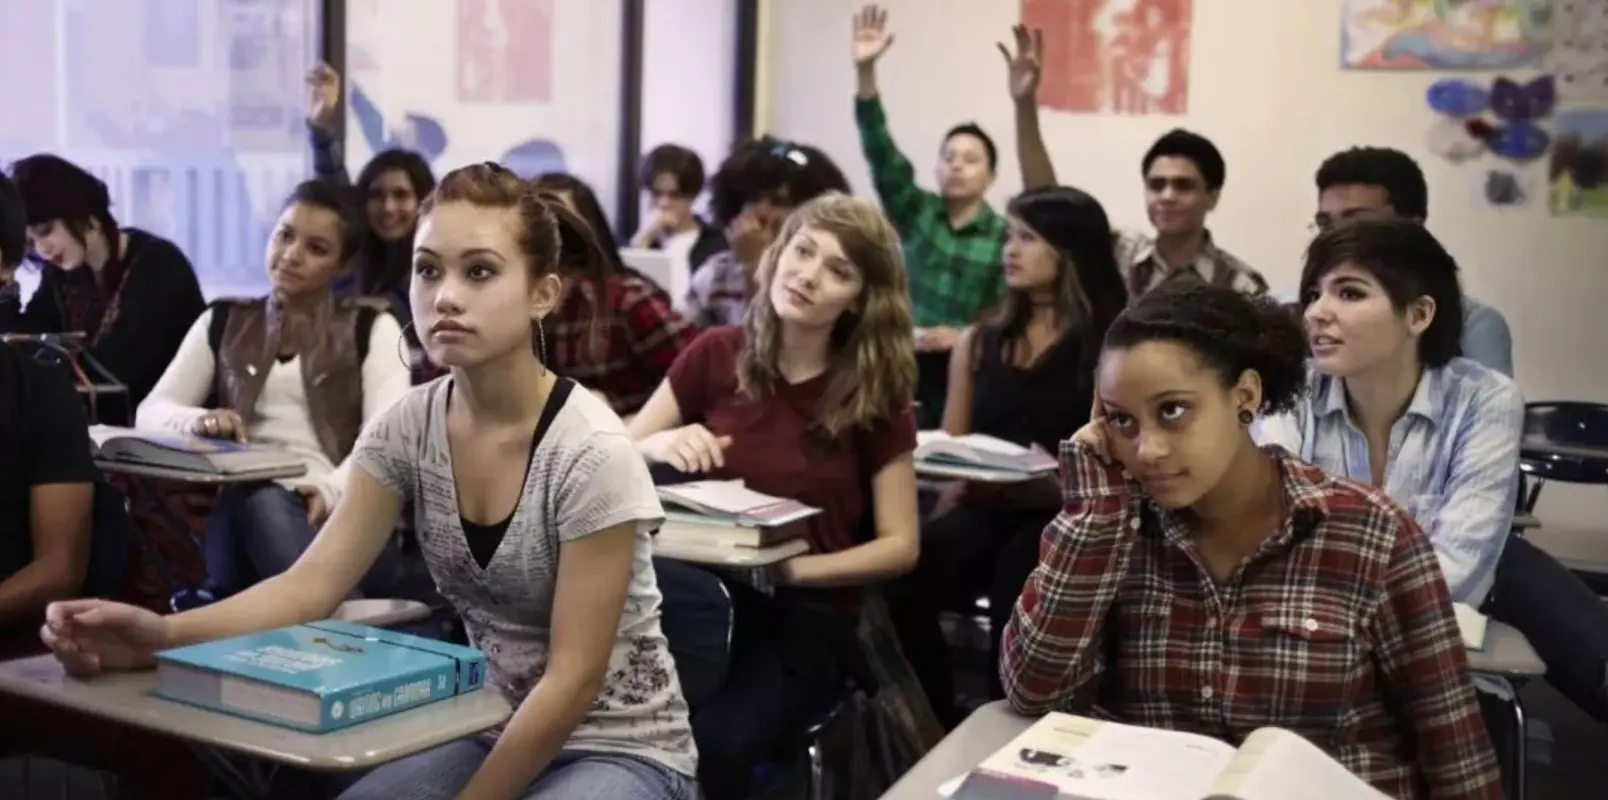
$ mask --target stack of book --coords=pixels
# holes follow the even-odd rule
[[[244,476],[305,468],[300,460],[283,450],[266,445],[244,444],[226,440],[184,436],[170,433],[94,424],[89,429],[93,459],[100,461],[212,475]]]
[[[1207,736],[1105,722],[1061,713],[1049,713],[966,776],[940,788],[941,795],[956,800],[1292,800],[1389,800],[1385,796],[1298,734],[1273,727],[1255,730],[1238,749]]]
[[[660,500],[666,504],[666,521],[656,535],[661,543],[699,547],[727,547],[761,549],[793,547],[802,552],[808,548],[802,540],[809,519],[819,514],[820,510],[789,499],[770,496],[746,488],[741,480],[703,480],[657,487]]]
[[[163,651],[157,655],[157,681],[152,693],[159,697],[306,732],[326,733],[482,688],[487,660],[481,651],[444,642],[337,620],[327,620]]]
[[[942,431],[923,431],[918,434],[918,445],[914,454],[917,472],[928,477],[995,482],[1016,482],[1054,473],[1058,468],[1058,462],[1052,455],[983,434],[952,436]]]

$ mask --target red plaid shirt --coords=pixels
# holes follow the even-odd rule
[[[1256,728],[1275,726],[1300,734],[1377,788],[1396,798],[1502,798],[1498,769],[1478,708],[1454,611],[1430,544],[1411,517],[1377,491],[1334,477],[1278,449],[1290,520],[1221,584],[1212,581],[1180,517],[1154,505],[1117,465],[1104,465],[1081,445],[1062,445],[1063,510],[1043,534],[1040,564],[1028,581],[1003,635],[1002,680],[1013,706],[1029,714],[1060,710],[1209,735],[1238,746]]]
[[[698,330],[674,309],[662,288],[636,275],[616,274],[607,279],[608,311],[598,309],[596,286],[586,281],[568,284],[561,306],[545,322],[546,362],[555,371],[604,396],[619,415],[637,412],[664,378],[675,359],[698,335]],[[594,350],[594,317],[596,336]]]

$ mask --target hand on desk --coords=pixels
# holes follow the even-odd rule
[[[246,427],[239,413],[226,409],[211,410],[195,420],[191,427],[191,434],[201,437],[230,440],[243,443],[247,440]]]
[[[46,619],[40,633],[41,638],[68,674],[83,677],[107,671],[124,671],[149,668],[155,665],[155,653],[164,647],[167,637],[167,619],[153,612],[131,605],[93,599],[53,602],[46,609]]]
[[[658,453],[652,454],[653,460],[667,464],[682,472],[691,473],[707,473],[724,466],[724,450],[732,444],[731,436],[717,436],[702,425],[694,423],[674,430]]]

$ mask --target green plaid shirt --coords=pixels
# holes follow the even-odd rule
[[[913,167],[892,139],[880,99],[856,99],[855,112],[862,145],[881,204],[901,236],[910,283],[911,299],[916,327],[946,326],[965,327],[1004,296],[1004,284],[1001,257],[1006,225],[1004,217],[985,204],[973,219],[959,228],[951,227],[943,198],[916,185]]]

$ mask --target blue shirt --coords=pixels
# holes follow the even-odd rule
[[[1518,469],[1524,410],[1521,393],[1512,380],[1467,358],[1457,358],[1441,368],[1425,369],[1406,411],[1391,427],[1383,490],[1392,500],[1404,507],[1427,533],[1435,549],[1453,600],[1479,608],[1494,582],[1495,569],[1511,527],[1518,491]],[[1258,420],[1252,434],[1259,443],[1279,445],[1328,472],[1365,484],[1372,484],[1368,442],[1350,416],[1342,380],[1312,372],[1309,395],[1294,412]]]
[[[1463,298],[1463,328],[1461,342],[1462,355],[1511,378],[1514,374],[1511,331],[1503,315],[1495,308],[1466,295]],[[1294,305],[1298,300],[1298,289],[1288,289],[1277,294],[1278,302]]]

